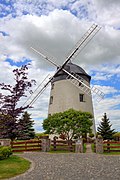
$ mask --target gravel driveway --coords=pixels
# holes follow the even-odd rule
[[[32,165],[30,170],[24,174],[16,177],[14,178],[10,178],[10,180],[120,180],[120,156],[114,156],[102,155],[91,153],[86,154],[82,153],[63,153],[54,154],[50,153],[34,152],[30,152],[20,155],[23,157],[28,159],[32,161]]]

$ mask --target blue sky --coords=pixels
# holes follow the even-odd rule
[[[39,50],[44,49],[50,54],[57,58],[56,62],[61,65],[64,61],[67,54],[75,44],[93,23],[99,24],[102,28],[94,38],[74,60],[74,62],[84,68],[92,77],[91,85],[94,85],[105,93],[105,98],[101,102],[96,104],[95,100],[93,99],[94,103],[95,121],[97,127],[104,113],[106,112],[114,128],[120,132],[120,60],[120,18],[120,1],[109,0],[103,1],[105,0],[67,0],[39,0],[1,0],[0,3],[0,66],[1,69],[0,74],[0,82],[13,83],[12,77],[12,70],[17,67],[30,62],[31,64],[29,71],[29,77],[37,80],[37,85],[49,74],[53,74],[55,69],[55,68],[46,62],[38,55],[33,52],[30,47],[33,46]],[[47,117],[50,86],[35,104],[34,109],[30,110],[33,119],[35,119],[35,125],[36,131],[41,130],[42,119]]]

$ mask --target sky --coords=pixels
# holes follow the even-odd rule
[[[90,27],[94,23],[100,25],[101,29],[91,41],[72,62],[82,67],[92,77],[91,84],[100,89],[105,95],[104,99],[97,103],[93,97],[93,100],[96,129],[99,124],[105,112],[108,116],[113,128],[117,131],[120,131],[120,0],[105,0],[52,0],[1,0],[0,3],[0,83],[3,82],[7,84],[14,84],[12,70],[25,64],[30,62],[29,71],[29,78],[37,80],[37,86],[32,88],[34,89],[39,85],[48,74],[53,75],[55,71],[55,67],[50,64],[32,50],[31,46],[39,50],[45,50],[45,53],[56,58],[54,59],[58,64],[62,64],[69,53],[76,43]],[[35,128],[36,132],[41,132],[43,119],[47,118],[50,89],[50,85],[36,102],[33,108],[28,110],[35,122]]]

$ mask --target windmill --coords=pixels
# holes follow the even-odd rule
[[[96,34],[100,29],[101,28],[97,25],[93,24],[83,36],[77,43],[73,49],[73,51],[72,49],[62,65],[58,65],[54,60],[55,59],[47,56],[42,52],[38,51],[32,47],[30,48],[37,53],[45,59],[52,64],[57,67],[57,71],[55,73],[52,77],[48,75],[42,82],[35,91],[32,95],[26,102],[30,107],[45,90],[49,84],[50,82],[51,84],[51,90],[50,95],[49,106],[48,115],[51,115],[57,112],[63,112],[68,109],[72,108],[78,110],[89,112],[94,116],[92,100],[92,94],[95,94],[98,98],[99,100],[103,98],[104,97],[104,93],[103,93],[98,89],[94,87],[90,88],[90,83],[91,77],[80,67],[75,64],[72,63],[72,61],[83,49]],[[92,130],[93,128],[93,133],[95,133],[95,123],[93,118],[93,125]]]

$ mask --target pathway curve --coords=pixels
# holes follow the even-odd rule
[[[19,156],[21,156],[30,160],[33,162],[30,170],[24,174],[16,177],[14,178],[10,178],[10,180],[114,180],[120,180],[120,156],[113,156],[103,155],[92,153],[57,153],[51,154],[53,153],[33,152],[26,152]]]

